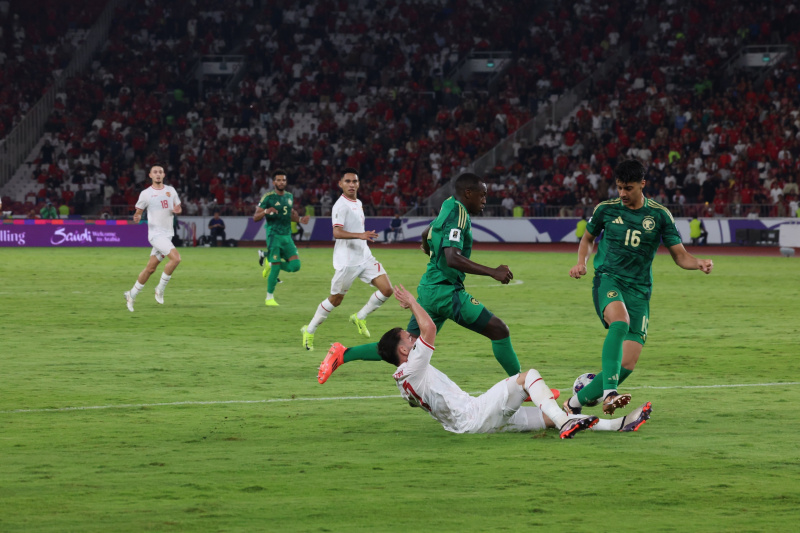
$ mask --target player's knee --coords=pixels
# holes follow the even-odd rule
[[[343,301],[344,295],[340,295],[336,294],[338,295],[333,295],[329,296],[328,300],[333,306],[338,307],[341,303]]]
[[[389,286],[389,287],[381,289],[380,290],[381,294],[385,297],[387,298],[391,297],[394,293],[393,287]]]
[[[495,316],[489,322],[484,330],[483,334],[491,340],[499,340],[504,339],[510,336],[510,331],[507,325],[501,320]]]
[[[289,272],[296,272],[300,270],[301,266],[301,262],[299,259],[295,259],[288,262],[286,266],[286,270]]]

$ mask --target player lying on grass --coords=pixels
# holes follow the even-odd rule
[[[418,337],[398,327],[385,333],[377,346],[382,359],[398,367],[393,376],[403,398],[413,406],[423,408],[447,430],[456,433],[522,432],[553,427],[558,427],[562,439],[571,438],[578,432],[598,425],[601,421],[597,416],[568,415],[561,409],[539,373],[533,369],[512,376],[498,383],[485,393],[477,397],[470,396],[444,374],[430,364],[437,330],[435,323],[412,295],[401,284],[394,287],[395,297],[403,308],[410,309],[420,329]],[[650,404],[636,410],[636,418],[602,421],[605,428],[623,431],[635,431],[650,416]],[[529,394],[536,407],[520,407]]]

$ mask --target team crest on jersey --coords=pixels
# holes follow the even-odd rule
[[[611,290],[613,291],[608,291],[607,296],[609,298],[614,298],[618,296],[618,295],[617,291]]]
[[[480,303],[476,298],[472,297],[471,298],[470,300],[472,304],[476,305],[480,305]]]
[[[654,218],[650,216],[648,216],[643,219],[642,226],[643,226],[645,230],[650,231],[654,229],[656,224],[655,223]]]
[[[290,198],[287,203],[291,206],[293,202]]]
[[[171,195],[171,193],[167,191],[166,193],[165,193],[167,197],[170,197]]]

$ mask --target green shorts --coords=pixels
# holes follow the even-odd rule
[[[290,257],[298,255],[296,246],[290,235],[278,235],[270,234],[267,239],[268,257],[268,261],[271,263],[280,263],[282,259],[287,261]]]
[[[419,286],[417,300],[430,316],[439,331],[447,319],[452,320],[458,324],[477,333],[482,333],[493,315],[486,307],[463,289],[449,284],[431,285]],[[413,315],[406,330],[415,335],[419,335],[420,330],[416,320]]]
[[[594,276],[592,294],[596,312],[604,326],[607,330],[608,326],[603,317],[604,308],[614,301],[621,301],[626,307],[630,321],[629,330],[624,340],[631,340],[644,345],[646,341],[649,322],[649,301],[629,289],[626,290],[625,286],[609,276]]]

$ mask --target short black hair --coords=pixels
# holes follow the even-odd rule
[[[342,170],[341,174],[341,178],[343,178],[345,174],[346,174],[350,173],[356,175],[358,178],[359,173],[355,168],[351,167],[347,167]]]
[[[273,178],[278,176],[279,175],[289,176],[288,175],[288,174],[284,169],[280,169],[280,168],[274,171],[272,175]]]
[[[398,345],[400,341],[400,332],[403,331],[401,327],[395,327],[384,334],[378,343],[378,352],[382,360],[383,360],[395,366],[399,366],[400,362],[397,352]]]
[[[459,196],[463,195],[466,190],[477,190],[481,182],[483,181],[480,177],[473,173],[462,173],[455,181],[454,187],[455,191]]]
[[[615,179],[623,183],[642,182],[645,178],[646,170],[641,162],[635,159],[631,159],[619,163],[615,170]]]

